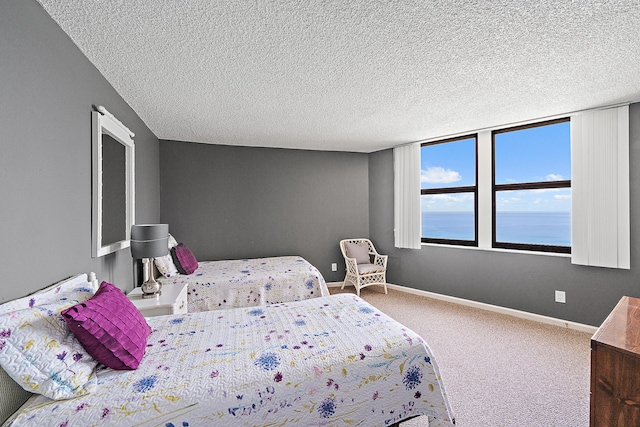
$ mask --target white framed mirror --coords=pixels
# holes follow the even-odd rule
[[[99,257],[126,248],[130,246],[130,230],[135,221],[135,183],[134,134],[103,107],[99,106],[92,113],[92,257]]]

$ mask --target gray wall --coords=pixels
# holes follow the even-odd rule
[[[171,234],[191,248],[198,260],[211,260],[288,255],[300,255],[316,266],[328,282],[344,279],[344,262],[338,246],[339,240],[351,237],[367,237],[369,229],[368,154],[244,147],[186,143],[162,140],[160,144],[161,186],[161,221],[169,224]],[[331,262],[339,263],[339,272],[331,272]]]
[[[122,288],[131,289],[133,281],[133,263],[128,249],[97,259],[91,258],[91,118],[92,104],[103,105],[136,134],[136,217],[138,222],[157,222],[159,218],[159,155],[158,140],[111,86],[35,0],[1,0],[0,6],[0,222],[2,279],[0,283],[0,302],[21,296],[77,273],[95,271],[100,280],[110,280]]]
[[[630,107],[631,253],[631,270],[622,270],[572,265],[569,258],[444,247],[423,246],[421,250],[395,249],[393,237],[393,158],[392,149],[370,154],[369,176],[370,200],[370,236],[382,252],[390,254],[388,281],[414,288],[592,325],[600,325],[622,295],[640,297],[640,265],[637,254],[640,226],[640,104],[635,104]],[[554,303],[554,290],[566,290],[567,304]]]

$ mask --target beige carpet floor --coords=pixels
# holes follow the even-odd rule
[[[457,427],[502,427],[553,426],[582,427],[589,424],[590,334],[406,293],[390,289],[386,296],[381,288],[376,286],[361,290],[361,297],[383,312],[410,328],[424,338],[435,355],[456,420]],[[425,417],[419,417],[401,424],[402,427],[425,427],[429,424]],[[330,293],[355,292],[353,286],[343,289],[331,287]]]

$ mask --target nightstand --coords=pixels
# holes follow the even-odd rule
[[[174,314],[182,314],[187,313],[187,284],[181,285],[172,284],[162,285],[160,296],[156,298],[149,298],[143,299],[141,288],[137,287],[127,294],[127,296],[145,317]]]

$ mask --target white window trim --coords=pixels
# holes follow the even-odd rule
[[[485,130],[477,134],[478,158],[477,163],[478,171],[478,181],[477,185],[478,193],[478,248],[483,249],[492,249],[493,224],[492,215],[492,170],[493,166],[492,145],[492,130]]]

